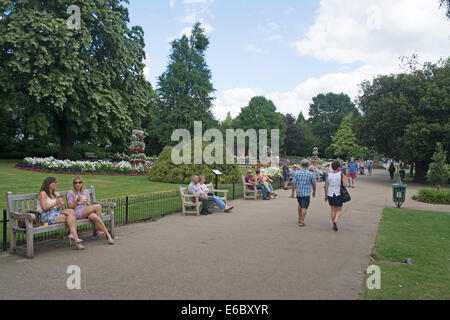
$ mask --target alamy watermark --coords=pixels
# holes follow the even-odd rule
[[[66,281],[66,285],[67,289],[72,290],[81,290],[81,270],[79,266],[75,265],[71,265],[67,268],[66,273],[70,275]]]
[[[246,164],[245,158],[247,152],[249,160],[249,164],[255,165],[258,163],[266,165],[278,166],[277,158],[279,155],[279,129],[272,129],[270,134],[271,138],[270,149],[268,146],[268,129],[262,129],[259,130],[251,129],[245,131],[241,129],[227,129],[225,142],[222,132],[217,129],[209,129],[203,134],[203,125],[201,121],[194,121],[194,138],[187,129],[177,129],[172,133],[171,140],[176,142],[182,141],[173,148],[171,156],[173,163],[177,165],[184,164],[201,164],[205,163],[209,165],[216,164],[221,165],[225,163],[229,165],[235,164],[236,159],[238,164]],[[203,149],[203,141],[211,143]],[[193,160],[192,157],[192,140],[194,145]],[[248,139],[248,145],[245,143]]]
[[[380,290],[381,288],[381,271],[380,267],[375,265],[370,265],[372,266],[369,266],[366,273],[369,275],[366,282],[367,288],[370,290]]]
[[[70,5],[67,9],[67,13],[72,15],[67,19],[67,28],[73,30],[71,29],[79,30],[81,27],[81,8],[76,5]]]

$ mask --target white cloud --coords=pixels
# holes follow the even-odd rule
[[[303,39],[292,43],[301,56],[311,56],[322,61],[334,61],[341,64],[340,72],[330,73],[320,77],[312,77],[297,85],[293,90],[268,92],[253,88],[237,88],[221,91],[215,102],[215,115],[221,120],[225,119],[227,111],[231,111],[234,118],[254,95],[263,95],[274,102],[281,113],[292,113],[295,117],[301,112],[308,118],[308,109],[313,97],[321,93],[346,93],[353,99],[357,98],[360,83],[382,74],[399,73],[399,56],[410,56],[414,53],[418,53],[421,62],[429,61],[435,62],[441,57],[447,57],[450,50],[450,42],[448,38],[449,23],[444,14],[439,8],[428,0],[379,0],[368,3],[358,0],[321,0],[317,18]],[[355,69],[349,68],[349,64],[358,62],[363,65]],[[247,51],[256,51],[258,47],[247,45]],[[268,29],[276,28],[276,24],[271,24]]]
[[[270,36],[264,39],[266,41],[273,41],[278,40],[283,38],[283,36],[279,34],[275,34],[277,35]]]
[[[269,52],[268,50],[264,49],[262,49],[258,47],[253,44],[247,44],[244,46],[244,50],[247,52],[250,52],[262,55],[268,54]]]
[[[169,4],[170,8],[175,8],[176,4],[176,1],[174,0],[169,0]]]
[[[445,52],[450,52],[448,37],[449,24],[444,14],[438,8],[438,4],[434,5],[428,0],[380,0],[368,3],[360,0],[322,0],[316,21],[309,29],[305,38],[293,43],[299,54],[311,56],[324,61],[335,61],[343,63],[363,62],[369,64],[383,64],[404,55],[408,56],[417,51],[423,58],[430,58],[434,60]]]
[[[215,107],[214,107],[213,111],[217,118],[221,120],[225,119],[228,112],[230,112],[232,117],[235,118],[240,112],[242,107],[248,106],[249,101],[252,97],[262,95],[263,91],[260,89],[243,88],[235,87],[236,88],[221,91],[218,96],[214,102]]]
[[[284,13],[287,15],[289,15],[297,11],[296,10],[294,7],[288,7],[285,11]]]

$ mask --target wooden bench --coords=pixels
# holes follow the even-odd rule
[[[261,195],[262,198],[262,191],[258,189],[257,188],[256,186],[250,183],[247,183],[245,179],[247,177],[243,176],[242,177],[243,191],[244,199],[252,199],[257,200],[259,195]],[[250,195],[247,194],[250,193]]]
[[[95,153],[93,152],[85,152],[85,157],[90,160],[92,159],[93,160],[97,160],[97,157]]]
[[[198,195],[188,194],[188,187],[179,187],[182,204],[182,214],[186,216],[186,213],[195,213],[198,217],[200,214],[200,207],[201,203]],[[221,198],[227,205],[228,201],[228,190],[218,190],[214,189],[212,183],[206,184],[207,188],[212,192],[225,194]],[[214,206],[217,204],[213,200]],[[190,207],[190,210],[186,209]]]
[[[10,236],[10,252],[13,253],[16,251],[16,233],[26,233],[26,254],[27,258],[33,258],[34,252],[34,235],[63,229],[67,228],[66,224],[58,224],[43,226],[33,227],[33,223],[36,219],[35,214],[28,212],[37,210],[37,201],[38,194],[25,194],[13,195],[12,192],[7,192],[6,196],[7,200],[7,209],[9,222]],[[103,221],[110,221],[110,234],[114,239],[114,227],[115,223],[114,218],[114,209],[117,205],[114,203],[100,203],[96,201],[95,190],[93,186],[86,190],[88,191],[91,204],[99,204],[104,208],[108,208],[108,214],[102,216]],[[93,223],[88,219],[81,220],[77,220],[77,226],[87,225]],[[63,198],[67,208],[67,200],[66,196],[69,191],[59,192],[59,196]],[[25,218],[25,228],[21,228],[18,224],[20,218]],[[95,228],[93,228],[94,236],[95,234]]]

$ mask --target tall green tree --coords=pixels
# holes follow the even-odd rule
[[[358,103],[363,115],[356,125],[358,133],[367,147],[371,147],[387,156],[415,163],[415,181],[423,183],[437,142],[442,142],[445,150],[450,149],[450,59],[435,64],[427,63],[422,68],[409,73],[377,77],[371,82],[366,81],[361,86],[361,95],[358,99]]]
[[[194,121],[202,121],[205,129],[218,126],[212,114],[212,105],[213,95],[215,90],[211,81],[212,74],[206,62],[205,53],[209,45],[209,40],[199,22],[192,29],[190,37],[184,35],[179,39],[174,40],[171,44],[172,50],[169,63],[166,71],[159,77],[157,90],[159,97],[159,101],[155,115],[156,119],[151,126],[150,134],[151,138],[157,142],[156,147],[160,149],[167,145],[173,145],[177,143],[171,141],[171,135],[174,130],[179,129],[188,129],[193,135]]]
[[[304,133],[296,124],[296,120],[292,114],[288,114],[283,116],[284,122],[286,126],[286,135],[285,135],[283,151],[285,156],[290,156],[288,155],[296,156],[300,156],[304,152],[305,148],[305,138]]]
[[[358,143],[357,137],[352,128],[352,124],[354,121],[355,116],[353,112],[346,116],[343,120],[337,133],[332,138],[333,143],[331,146],[335,156],[339,156],[343,159],[348,159],[352,157],[359,159],[365,159],[368,155],[368,149],[364,147],[361,147]]]
[[[271,132],[272,129],[280,129],[279,143],[280,149],[284,144],[286,130],[286,126],[281,113],[277,112],[277,109],[273,102],[262,96],[258,96],[251,99],[248,106],[242,108],[240,113],[235,120],[234,123],[235,128],[244,129],[242,130],[254,129],[258,132],[259,129],[267,129],[268,137],[268,145],[272,139]]]
[[[310,104],[308,121],[314,134],[320,138],[319,151],[323,152],[328,146],[332,144],[332,136],[336,134],[344,117],[356,109],[356,108],[349,96],[343,93],[339,94],[331,93],[326,94],[320,94],[312,99],[314,103]]]
[[[449,174],[449,170],[448,166],[446,162],[447,157],[447,153],[443,150],[442,143],[437,143],[436,150],[432,158],[433,162],[430,165],[427,175],[428,180],[432,183],[436,185],[438,191],[440,191],[442,185],[448,181]]]
[[[309,157],[313,154],[312,153],[314,147],[319,147],[320,145],[320,139],[313,133],[311,128],[310,126],[304,117],[302,112],[301,111],[297,119],[296,124],[302,132],[305,140],[305,144],[304,147],[301,152],[300,155],[305,157]]]
[[[133,128],[138,128],[148,109],[152,88],[143,75],[145,53],[142,27],[136,26],[128,27],[129,19],[127,8],[123,4],[128,0],[80,0],[76,2],[81,11],[80,28],[68,28],[67,21],[71,13],[67,13],[67,8],[74,3],[70,0],[48,1],[38,1],[30,0],[14,1],[0,0],[0,107],[13,112],[22,117],[26,127],[24,131],[34,136],[56,135],[61,145],[59,157],[63,158],[72,152],[74,143],[84,139],[103,145],[115,143],[126,144]]]

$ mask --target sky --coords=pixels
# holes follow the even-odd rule
[[[354,100],[358,95],[360,82],[372,79],[378,75],[402,72],[399,57],[417,54],[420,62],[435,62],[450,55],[450,22],[445,15],[445,11],[439,8],[439,0],[279,0],[130,0],[129,9],[131,25],[139,25],[144,28],[146,49],[146,77],[156,89],[158,78],[166,69],[170,52],[170,41],[188,33],[195,23],[200,21],[211,42],[206,54],[206,61],[212,72],[212,82],[216,90],[213,113],[217,119],[224,120],[229,111],[234,118],[253,96],[262,95],[274,102],[278,111],[284,114],[292,113],[296,118],[301,111],[307,119],[309,105],[318,93],[346,93]]]

